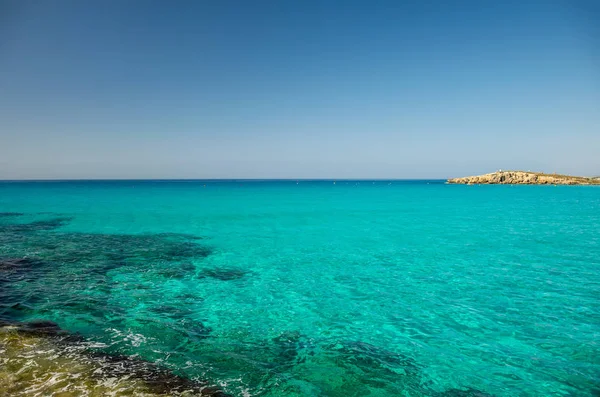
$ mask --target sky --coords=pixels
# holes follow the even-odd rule
[[[0,179],[291,178],[442,178],[478,174],[505,168],[600,176],[600,2],[580,0],[374,1],[151,1],[0,0]]]

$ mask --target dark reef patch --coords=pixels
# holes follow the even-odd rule
[[[204,297],[198,295],[193,293],[184,293],[177,296],[178,299],[182,300],[186,303],[196,303],[205,301]]]
[[[167,305],[155,306],[148,309],[153,313],[158,314],[156,315],[177,319],[183,318],[191,313],[191,310],[184,308],[174,306]]]
[[[13,223],[0,225],[0,244],[5,245],[11,249],[9,254],[13,257],[21,257],[25,258],[33,253],[38,258],[52,263],[56,266],[76,263],[81,265],[89,274],[105,274],[114,269],[125,266],[137,266],[141,265],[154,271],[167,268],[159,264],[174,263],[179,270],[173,272],[172,266],[168,268],[174,277],[181,277],[194,271],[194,266],[189,263],[189,259],[202,259],[212,254],[212,249],[183,234],[162,233],[157,235],[145,234],[116,234],[61,232],[53,230],[66,224],[70,218],[56,218],[48,220],[42,220],[24,224]],[[24,263],[13,261],[13,264],[8,263],[2,266],[15,266]]]
[[[47,231],[57,229],[66,225],[73,219],[69,217],[61,217],[59,218],[54,218],[45,220],[41,220],[28,223],[16,223],[6,224],[0,225],[0,232],[30,232]]]
[[[192,263],[182,263],[175,264],[157,272],[162,276],[168,278],[181,279],[187,276],[191,276],[195,274],[195,270],[196,268]]]
[[[217,279],[223,281],[230,281],[239,279],[244,277],[248,272],[240,269],[228,268],[212,268],[210,269],[205,269],[198,273],[197,277],[201,279],[204,278],[210,278]]]
[[[375,390],[386,395],[402,395],[406,393],[413,395],[430,395],[422,382],[422,375],[419,365],[410,357],[361,341],[347,341],[325,346],[323,352],[328,363],[337,366],[350,379],[355,379],[351,386],[357,390],[357,395],[369,395]]]
[[[197,244],[200,237],[182,233],[124,234],[61,232],[55,230],[68,224],[73,219],[68,217],[55,218],[39,220],[27,223],[6,223],[0,224],[0,242],[20,251],[27,257],[28,251],[35,251],[37,256],[50,259],[54,262],[74,263],[87,261],[120,263],[124,261],[160,261],[175,262],[193,258],[203,258],[211,254],[212,250],[205,245]]]
[[[0,212],[0,218],[7,217],[14,217],[23,216],[24,214],[25,213],[15,212]]]
[[[23,291],[19,290],[19,293],[15,294],[10,293],[12,283],[31,280],[37,274],[43,274],[46,263],[36,258],[23,257],[23,258],[0,258],[0,314],[7,306],[11,305],[6,303],[9,302],[22,299],[22,295]]]
[[[272,339],[273,346],[272,348],[272,352],[276,358],[279,367],[300,364],[306,361],[306,357],[315,354],[313,350],[314,346],[308,343],[303,335],[297,331],[287,331]]]
[[[42,264],[42,261],[31,258],[25,257],[23,258],[0,258],[0,270],[13,270],[24,269],[40,265]]]
[[[66,334],[66,332],[62,331],[59,326],[55,323],[51,321],[45,320],[34,320],[32,321],[20,323],[18,328],[20,332],[25,333],[33,334],[39,336],[58,336],[62,334]]]
[[[30,305],[22,303],[16,302],[18,303],[10,303],[8,304],[4,303],[0,304],[0,313],[4,314],[7,313],[14,315],[8,317],[15,317],[17,313],[21,316],[35,313],[35,309]]]
[[[450,389],[439,394],[440,397],[494,397],[487,393],[477,390],[469,388],[463,389],[465,390],[459,389]]]
[[[146,261],[163,261],[174,262],[185,259],[196,258],[203,258],[211,254],[212,250],[207,247],[180,237],[163,237],[151,235],[102,234],[80,233],[57,233],[53,236],[46,236],[50,240],[66,241],[56,254],[64,261],[82,260],[81,256],[83,252],[83,258],[96,259],[115,263],[140,260]]]
[[[0,224],[0,247],[6,247],[0,258],[0,317],[11,320],[25,320],[39,315],[48,316],[53,319],[74,318],[79,324],[86,323],[88,327],[100,329],[102,325],[108,323],[118,329],[128,316],[128,304],[114,297],[114,286],[118,284],[118,290],[126,290],[137,302],[160,302],[162,298],[160,281],[166,278],[182,278],[195,276],[196,267],[193,262],[203,259],[212,253],[212,248],[198,242],[195,236],[176,233],[142,234],[117,234],[66,232],[51,229],[64,224],[67,218],[57,218],[53,220],[42,220],[26,224]],[[185,329],[180,322],[189,317],[190,311],[186,306],[176,307],[154,304],[139,313],[147,317],[139,320],[155,320],[150,327],[159,334],[168,335],[174,339],[185,337],[196,340],[209,334],[207,327]]]
[[[205,325],[201,322],[194,322],[194,323],[186,327],[186,329],[188,333],[191,337],[194,337],[199,339],[203,339],[209,337],[211,332],[212,332],[212,328],[209,327]]]
[[[191,240],[200,240],[204,239],[204,237],[198,236],[191,234],[185,233],[163,232],[162,233],[158,233],[154,234],[154,236],[163,238],[181,238]]]
[[[331,348],[340,356],[343,366],[348,365],[356,366],[365,370],[381,370],[388,371],[395,374],[404,372],[408,375],[415,375],[419,373],[419,367],[413,359],[364,342],[349,342],[340,347],[334,346]]]

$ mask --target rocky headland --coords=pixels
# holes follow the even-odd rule
[[[523,171],[499,171],[482,175],[448,179],[447,183],[454,184],[515,184],[538,185],[600,185],[600,178],[596,177],[590,177],[572,176],[556,174],[549,174],[537,172]]]

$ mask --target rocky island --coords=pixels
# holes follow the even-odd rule
[[[447,183],[452,184],[515,184],[538,185],[600,185],[600,177],[590,177],[572,176],[556,174],[548,174],[539,172],[523,171],[499,171],[482,175],[448,179]]]

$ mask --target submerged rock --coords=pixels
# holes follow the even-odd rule
[[[113,355],[91,350],[83,340],[62,337],[64,333],[55,323],[41,320],[27,323],[11,323],[0,320],[0,349],[3,353],[0,357],[0,390],[10,396],[27,396],[32,389],[40,395],[66,395],[89,396],[118,395],[171,396],[203,396],[226,397],[226,393],[208,382],[184,378],[151,363],[125,356]]]

